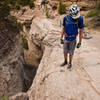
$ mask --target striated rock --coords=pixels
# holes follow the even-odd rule
[[[21,66],[23,66],[23,64],[21,64],[22,62],[20,64],[20,57],[22,56],[23,50],[21,45],[21,41],[20,34],[17,28],[15,28],[14,27],[7,23],[7,27],[2,29],[0,29],[0,42],[1,40],[0,45],[0,98],[3,94],[4,95],[9,93],[9,95],[12,95],[22,91],[23,89],[23,82],[21,76]],[[13,29],[11,29],[12,27],[13,27]]]
[[[43,54],[43,46],[40,39],[36,38],[35,40],[32,39],[32,35],[31,37],[29,33],[31,31],[26,29],[28,28],[24,27],[24,30],[23,35],[25,35],[27,39],[28,43],[28,44],[29,49],[28,50],[24,50],[24,55],[26,63],[26,64],[32,68],[34,67],[37,68],[39,64]],[[31,29],[31,24],[30,27]]]
[[[11,96],[23,91],[26,92],[31,85],[33,80],[36,73],[37,68],[36,68],[40,62],[42,55],[42,50],[38,50],[38,47],[41,48],[41,45],[40,47],[33,44],[32,44],[31,40],[27,37],[29,41],[29,55],[31,55],[30,59],[30,62],[26,61],[28,62],[24,61],[28,59],[25,58],[26,56],[22,46],[22,42],[20,33],[17,28],[14,27],[9,23],[6,28],[2,29],[0,29],[0,97],[6,94],[9,94]],[[33,16],[33,14],[31,18],[31,16],[27,18],[27,15],[26,18],[23,22],[29,23],[30,26]],[[22,16],[26,17],[24,15],[28,13],[26,11]],[[26,34],[28,34],[27,30],[26,32],[25,30]],[[31,46],[31,50],[30,48]]]
[[[10,100],[29,100],[29,98],[27,94],[25,93],[19,93],[16,95],[11,97]]]
[[[30,35],[31,34],[29,34],[32,22],[33,19],[37,16],[39,16],[39,12],[38,9],[34,10],[30,9],[28,7],[24,8],[27,10],[23,13],[25,14],[20,14],[21,11],[20,10],[17,14],[17,12],[13,12],[13,10],[11,14],[12,14],[16,17],[19,22],[23,24],[23,32],[20,33],[24,36],[25,36],[26,40],[27,38],[28,44],[29,49],[27,50],[24,49],[24,55],[25,63],[30,69],[33,68],[33,70],[37,68],[39,64],[43,54],[43,49],[42,51],[43,46],[40,39],[38,42],[38,39],[34,40],[34,43],[33,40]]]

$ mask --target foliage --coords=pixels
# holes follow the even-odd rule
[[[96,4],[95,8],[99,10],[100,10],[100,1]]]
[[[24,49],[28,50],[29,49],[28,42],[25,36],[22,35],[22,45]]]
[[[31,8],[35,7],[35,5],[33,1],[31,0],[29,2],[29,7]]]
[[[87,13],[87,17],[92,17],[92,18],[89,23],[92,27],[95,27],[100,26],[100,2],[98,2],[95,6],[95,8],[91,10]]]
[[[0,97],[0,100],[9,100],[9,95],[7,94],[3,95],[5,96]]]
[[[49,18],[49,14],[47,6],[46,9],[46,17]]]
[[[20,6],[24,6],[28,5],[31,7],[29,8],[35,7],[34,2],[31,0],[0,0],[0,20],[3,20],[7,18],[7,17],[10,13],[11,8],[13,11],[14,9],[19,10],[20,8]]]
[[[91,10],[87,13],[87,17],[94,17],[99,15],[100,13],[100,2],[96,4],[95,8]]]
[[[28,5],[30,0],[16,0],[16,3],[20,5],[24,6]]]
[[[15,4],[18,5],[24,6],[29,5],[31,7],[29,8],[35,7],[35,5],[33,1],[34,0],[16,0]]]
[[[8,0],[0,0],[0,20],[4,20],[9,14],[10,8],[8,4],[9,4]]]
[[[66,13],[66,5],[61,2],[63,1],[60,1],[59,4],[58,12],[59,14],[63,14]]]
[[[96,16],[99,14],[99,10],[95,9],[90,10],[87,14],[87,17],[91,17]]]
[[[15,27],[21,31],[23,29],[23,25],[19,22],[17,22],[17,20],[14,16],[10,16],[8,19],[12,25],[14,27]]]

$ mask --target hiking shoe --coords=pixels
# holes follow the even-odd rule
[[[67,61],[65,61],[59,66],[63,66],[67,65]]]
[[[69,63],[67,68],[69,69],[73,66],[71,65],[73,64]]]

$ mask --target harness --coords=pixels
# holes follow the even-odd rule
[[[64,21],[64,27],[65,29],[65,24],[67,21],[71,23],[72,24],[77,24],[78,28],[79,26],[79,19],[78,17],[77,22],[72,22],[69,20],[68,19],[68,15],[67,15]],[[65,33],[65,37],[70,37],[68,38],[73,37],[78,35],[78,33],[71,35],[69,35]]]

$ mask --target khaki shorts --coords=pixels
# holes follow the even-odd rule
[[[71,56],[72,54],[73,56],[76,45],[76,39],[72,41],[70,41],[64,40],[63,48],[64,54],[68,54],[68,52]]]

